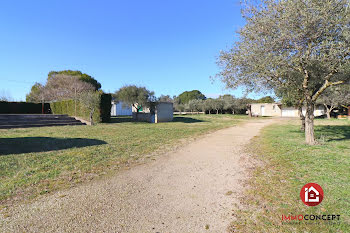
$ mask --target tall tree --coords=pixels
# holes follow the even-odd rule
[[[159,98],[159,102],[172,102],[170,103],[174,102],[173,98],[172,98],[168,95],[161,95]]]
[[[44,114],[44,103],[49,100],[51,99],[51,94],[49,90],[43,85],[39,83],[35,83],[32,87],[30,93],[26,95],[26,102],[42,103],[42,114]]]
[[[115,98],[119,101],[123,102],[124,104],[131,105],[137,110],[136,113],[137,114],[141,108],[146,107],[152,107],[152,105],[156,100],[154,96],[154,92],[153,91],[149,91],[147,88],[143,87],[139,87],[135,85],[129,85],[121,88],[115,93]]]
[[[95,90],[99,90],[101,88],[101,84],[95,79],[91,76],[80,71],[66,70],[62,70],[64,71],[53,71],[49,72],[48,77],[48,81],[55,78],[58,74],[59,75],[73,76],[86,83],[88,83],[92,85],[95,89]]]
[[[193,99],[194,100],[190,100],[187,105],[188,109],[193,113],[193,111],[197,111],[197,112],[201,110],[202,110],[203,106],[202,107],[203,103],[203,100]]]
[[[45,101],[58,100],[62,99],[73,98],[77,99],[77,94],[82,91],[89,90],[98,90],[101,88],[101,84],[96,80],[92,77],[80,71],[65,70],[63,71],[51,71],[48,75],[47,81],[45,85],[38,83],[36,83],[32,86],[31,91],[26,97],[27,102],[42,102],[42,94],[43,90],[47,91],[45,94]]]
[[[206,99],[205,95],[204,95],[198,90],[194,90],[190,91],[186,91],[182,93],[178,96],[179,102],[181,104],[187,104],[190,100],[199,99],[203,100]]]
[[[173,98],[173,104],[174,110],[179,112],[181,115],[181,111],[182,113],[185,109],[185,108],[184,104],[181,104],[180,101],[179,97],[175,96]]]
[[[227,94],[222,96],[221,96],[218,98],[222,100],[224,104],[223,105],[223,109],[227,111],[229,111],[233,114],[234,114],[234,110],[236,105],[236,101],[237,101],[235,97],[231,95]]]
[[[211,114],[211,110],[215,109],[214,108],[213,105],[214,107],[214,102],[215,100],[211,98],[207,98],[209,99],[204,100],[204,105],[203,103],[205,111],[208,111],[208,114]]]
[[[41,102],[46,100],[46,94],[44,92],[44,85],[43,85],[39,83],[35,83],[31,88],[31,92],[26,95],[26,102],[41,103]]]
[[[95,88],[92,84],[82,81],[75,76],[63,74],[58,74],[54,76],[56,77],[48,80],[45,86],[45,87],[47,93],[48,91],[50,100],[54,100],[54,101],[58,100],[69,99],[74,99],[76,100],[81,93],[88,91],[93,91],[96,89]]]
[[[235,112],[242,114],[245,114],[247,110],[248,111],[248,115],[251,116],[250,105],[250,104],[255,102],[255,100],[249,98],[243,97],[244,98],[239,98],[236,100],[235,107]]]
[[[216,111],[216,114],[219,114],[220,109],[221,110],[221,112],[224,107],[224,102],[223,100],[218,98],[219,99],[212,99],[212,102],[211,100],[210,104],[212,108],[212,109]]]
[[[56,74],[54,78],[50,78],[47,82],[44,89],[47,97],[48,96],[49,100],[54,101],[68,99],[73,99],[75,103],[75,116],[77,113],[77,103],[79,96],[85,92],[95,91],[95,87],[91,84],[80,80],[78,77],[70,75],[64,74]]]
[[[262,0],[260,4],[248,4],[242,13],[246,21],[246,25],[239,31],[240,39],[231,50],[221,53],[218,63],[222,69],[219,75],[228,88],[235,88],[242,85],[249,91],[256,91],[273,90],[283,87],[302,90],[303,100],[306,106],[305,123],[305,137],[306,143],[312,145],[316,144],[314,133],[314,105],[319,96],[329,87],[340,84],[350,79],[349,71],[350,63],[350,48],[349,44],[350,38],[350,17],[349,0],[326,0],[322,1],[306,0]]]

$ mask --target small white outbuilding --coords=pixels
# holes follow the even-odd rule
[[[140,121],[146,121],[151,123],[168,122],[172,121],[173,119],[173,103],[169,102],[159,102],[161,103],[157,103],[151,108],[153,109],[147,108],[145,108],[139,111],[134,107],[132,107],[132,114],[134,119]]]
[[[251,112],[253,116],[265,116],[286,117],[299,117],[299,112],[297,108],[293,107],[288,107],[284,106],[280,103],[252,103],[251,105],[250,103]],[[315,106],[314,113],[314,117],[322,116],[326,114],[325,108],[324,106],[319,104]],[[305,116],[306,111],[306,107],[303,107],[302,111]]]
[[[112,101],[111,112],[111,116],[132,116],[132,106],[126,105],[122,102],[120,102]]]

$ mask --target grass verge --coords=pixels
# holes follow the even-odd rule
[[[61,188],[67,188],[83,181],[91,179],[139,160],[157,151],[164,152],[182,139],[193,137],[215,130],[235,125],[248,117],[236,115],[193,115],[175,117],[173,122],[154,124],[139,122],[133,122],[131,118],[124,117],[112,119],[112,123],[104,124],[99,124],[95,126],[69,126],[0,130],[0,204],[8,204],[14,201],[27,200],[42,194],[48,193]]]
[[[250,150],[256,159],[263,163],[253,171],[242,201],[243,205],[235,213],[236,219],[229,228],[231,232],[350,232],[350,122],[341,120],[317,120],[315,131],[320,144],[316,146],[309,146],[304,143],[304,135],[299,130],[298,121],[290,121],[286,124],[273,125],[263,129],[260,137],[254,139]],[[324,191],[324,198],[322,203],[317,206],[311,207],[304,205],[299,196],[301,188],[306,184],[311,182],[320,184]],[[326,215],[331,214],[340,215],[340,221],[308,221],[304,220],[282,221],[282,215]]]

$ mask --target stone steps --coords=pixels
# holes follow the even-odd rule
[[[38,127],[53,126],[76,125],[84,125],[86,124],[74,118],[67,115],[40,114],[0,114],[0,129],[19,128]]]

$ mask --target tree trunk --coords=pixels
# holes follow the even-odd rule
[[[91,109],[90,114],[90,121],[91,125],[94,125],[93,118],[94,109]]]
[[[300,130],[303,132],[305,132],[305,117],[302,112],[302,107],[300,104],[298,107],[298,111],[301,122],[301,126]]]
[[[42,100],[42,114],[44,114],[44,100]]]
[[[325,106],[326,110],[327,119],[331,119],[331,114],[330,116],[332,109],[333,108],[328,108],[328,105],[326,104],[322,104]]]
[[[217,108],[216,113],[217,114],[219,114],[219,110]]]
[[[309,99],[306,100],[306,105],[305,124],[305,139],[307,144],[311,145],[315,145],[316,143],[314,132],[314,104],[310,97]]]
[[[251,106],[248,106],[247,108],[248,112],[248,116],[251,117],[252,117]]]
[[[75,92],[74,103],[75,107],[74,105],[75,109],[75,116],[77,116],[77,91],[75,87]]]
[[[138,115],[140,109],[142,109],[135,106],[137,105],[133,105],[136,110],[135,115],[135,119],[133,120],[138,120]],[[134,115],[133,113],[133,117],[134,119]]]

